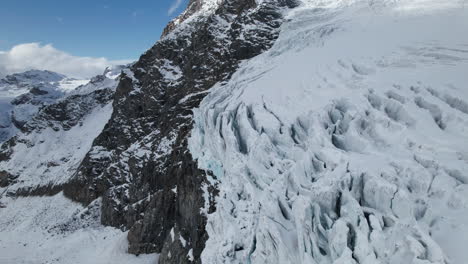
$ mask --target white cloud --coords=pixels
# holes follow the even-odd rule
[[[81,78],[87,78],[102,73],[107,66],[130,63],[131,60],[112,61],[105,58],[81,57],[74,56],[55,48],[51,44],[43,45],[39,43],[26,43],[15,46],[8,51],[0,51],[0,75],[4,75],[14,73],[21,72],[32,69],[47,70],[53,71],[64,74],[70,77]]]
[[[172,4],[168,11],[168,15],[172,15],[181,5],[182,4],[182,0],[175,0]]]

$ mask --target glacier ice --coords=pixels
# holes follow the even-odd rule
[[[468,98],[468,36],[468,12],[459,1],[412,0],[408,1],[302,1],[302,5],[286,14],[288,21],[282,26],[279,38],[270,51],[243,63],[228,83],[215,85],[195,113],[195,123],[189,146],[200,167],[213,172],[213,181],[219,189],[215,212],[207,216],[208,241],[202,255],[202,263],[450,263],[463,264],[468,257],[463,247],[468,241],[468,189],[467,184],[468,158],[468,116],[466,110]]]

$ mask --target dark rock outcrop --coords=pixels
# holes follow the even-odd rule
[[[14,179],[13,175],[12,175],[6,171],[0,171],[0,187],[7,187]]]

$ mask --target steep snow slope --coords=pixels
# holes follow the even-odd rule
[[[214,87],[195,112],[195,127],[189,142],[191,152],[201,168],[212,171],[220,192],[216,200],[216,211],[208,215],[207,229],[209,237],[202,255],[203,263],[466,263],[468,256],[465,247],[468,241],[468,18],[467,1],[312,1],[304,0],[301,6],[289,12],[287,23],[283,24],[279,38],[269,51],[243,64],[228,82]]]

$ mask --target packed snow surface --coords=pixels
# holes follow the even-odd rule
[[[157,263],[157,254],[136,256],[126,253],[128,245],[126,233],[114,228],[100,226],[100,200],[95,201],[89,208],[84,208],[80,205],[69,200],[60,193],[51,197],[30,197],[13,199],[8,197],[1,200],[6,208],[0,208],[0,264],[29,264],[46,263],[71,264],[82,263],[105,264],[152,264]]]
[[[209,238],[202,256],[203,263],[332,263],[337,264],[416,263],[420,264],[441,263],[465,264],[468,258],[468,124],[468,1],[403,0],[399,1],[304,1],[301,6],[285,14],[287,21],[283,24],[279,38],[271,50],[251,60],[244,62],[228,83],[216,85],[195,112],[195,124],[189,144],[192,155],[197,159],[201,168],[212,171],[220,192],[216,199],[216,211],[208,216],[207,227]]]

